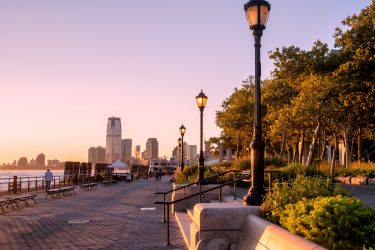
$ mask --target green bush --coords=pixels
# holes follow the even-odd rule
[[[354,198],[344,197],[339,195],[334,197],[319,197],[312,199],[304,198],[296,203],[287,205],[285,211],[281,213],[280,222],[281,226],[293,233],[313,241],[330,249],[338,249],[342,250],[349,249],[362,249],[363,245],[372,247],[375,246],[375,210],[366,206],[360,201]]]
[[[300,164],[296,163],[292,163],[285,166],[287,167],[282,167],[278,169],[279,171],[277,175],[276,175],[278,179],[283,180],[288,180],[296,178],[297,175],[314,176],[327,176],[326,174],[318,169],[314,166],[312,166],[306,167]]]
[[[312,198],[320,196],[329,196],[341,194],[345,194],[343,190],[340,189],[338,185],[334,185],[331,179],[320,177],[309,177],[299,174],[294,179],[288,182],[283,182],[275,181],[273,184],[272,191],[266,194],[265,200],[262,205],[263,209],[263,215],[266,219],[275,223],[280,224],[279,220],[285,209],[288,204],[293,204],[299,201],[303,198]]]
[[[177,174],[175,181],[176,184],[184,184],[193,183],[197,181],[198,177],[198,166],[190,166],[184,168],[183,172]],[[206,184],[214,184],[223,183],[233,178],[231,174],[226,174],[228,175],[216,177],[208,180],[207,180]],[[211,168],[205,165],[204,170],[204,178],[206,178],[220,173],[221,171],[216,170],[215,168]]]
[[[266,168],[271,167],[275,168],[279,167],[283,167],[287,165],[286,163],[281,160],[277,157],[273,156],[272,157],[268,156],[266,156],[264,160],[264,163]]]

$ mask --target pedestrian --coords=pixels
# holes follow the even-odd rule
[[[45,173],[45,178],[46,190],[50,190],[50,188],[51,182],[53,178],[53,173],[49,170],[51,169],[47,169],[47,171]]]

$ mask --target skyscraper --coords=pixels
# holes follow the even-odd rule
[[[141,157],[141,146],[139,145],[135,145],[134,150],[134,158],[136,159],[140,159]]]
[[[143,157],[147,160],[156,159],[158,159],[158,142],[156,138],[148,138],[147,142],[146,143],[145,157]]]
[[[121,160],[129,165],[132,155],[132,139],[123,139],[122,142],[122,155]]]
[[[108,119],[107,127],[106,146],[106,155],[105,162],[111,164],[115,162],[117,160],[121,159],[122,140],[121,135],[122,131],[121,130],[121,122],[120,118],[115,117],[111,117],[109,118]]]
[[[35,164],[36,166],[43,167],[45,166],[45,155],[42,153],[40,154],[36,157]]]
[[[192,161],[196,161],[197,159],[197,145],[188,145],[186,148],[186,159]]]

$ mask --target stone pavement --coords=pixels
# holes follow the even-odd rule
[[[163,215],[163,205],[154,205],[152,201],[163,200],[163,195],[154,195],[154,192],[169,190],[172,186],[168,177],[163,177],[162,181],[148,180],[137,180],[130,183],[122,182],[109,186],[101,186],[98,190],[84,191],[79,191],[79,187],[75,195],[58,199],[44,198],[44,192],[39,192],[36,205],[26,206],[21,203],[22,208],[13,210],[9,207],[3,215],[0,210],[0,249],[137,249],[186,249],[181,235],[173,216],[170,216],[171,220],[171,246],[166,246],[166,223],[162,223]],[[156,208],[155,210],[142,208]]]

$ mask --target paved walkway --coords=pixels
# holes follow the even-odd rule
[[[162,223],[163,215],[163,207],[159,205],[154,205],[153,201],[162,200],[162,196],[154,195],[154,192],[167,190],[171,188],[170,178],[164,177],[162,181],[148,180],[139,180],[129,183],[122,182],[111,186],[101,186],[98,190],[84,191],[79,191],[74,195],[58,199],[44,198],[44,192],[38,193],[37,204],[26,208],[23,203],[20,208],[13,211],[10,207],[4,215],[0,209],[0,249],[137,249],[186,249],[181,235],[173,216],[171,216],[171,246],[166,246],[166,223]],[[144,209],[140,208],[152,208],[156,210]]]

